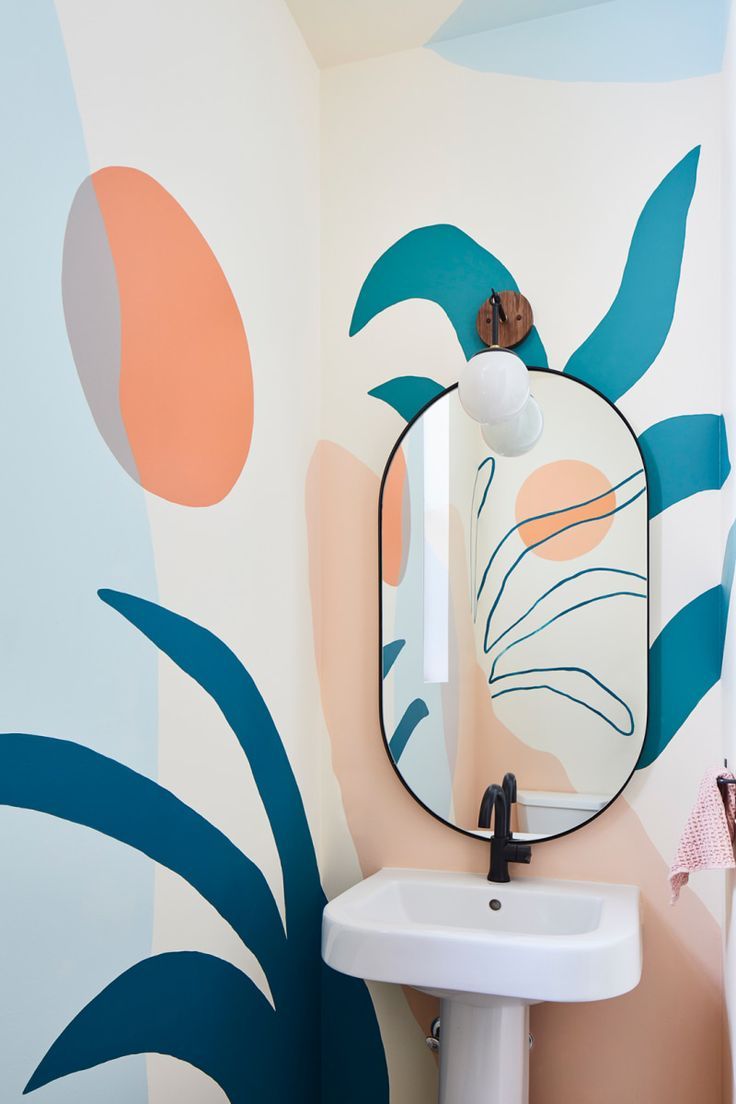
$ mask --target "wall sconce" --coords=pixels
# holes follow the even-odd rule
[[[517,344],[528,334],[532,325],[532,312],[528,301],[518,293],[506,291],[498,293],[494,289],[478,313],[476,325],[481,338],[489,347],[474,355],[463,367],[459,375],[458,392],[461,403],[469,416],[479,422],[484,440],[493,451],[503,456],[519,456],[529,451],[540,438],[543,428],[543,416],[539,406],[531,394],[527,367],[517,355],[510,351],[509,346]]]

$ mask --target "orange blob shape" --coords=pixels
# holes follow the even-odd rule
[[[400,582],[405,564],[404,550],[404,505],[407,482],[407,473],[406,462],[403,450],[399,449],[394,455],[385,482],[382,501],[382,525],[381,529],[382,551],[382,569],[384,582],[395,587]]]
[[[253,421],[253,394],[251,364],[246,335],[234,296],[215,256],[195,224],[171,195],[148,174],[128,167],[108,167],[93,174],[92,180],[109,242],[118,284],[121,324],[120,401],[122,418],[142,487],[168,500],[190,506],[209,506],[221,500],[231,490],[242,470],[249,452]]]
[[[518,493],[516,501],[516,516],[521,540],[528,546],[539,545],[532,550],[540,557],[551,560],[566,560],[578,557],[590,551],[602,541],[612,525],[616,496],[607,477],[597,467],[578,460],[561,460],[544,465],[533,472],[525,481]]]

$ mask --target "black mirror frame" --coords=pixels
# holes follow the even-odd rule
[[[404,439],[415,424],[431,406],[458,388],[456,383],[444,389],[423,406],[407,423],[391,449],[382,474],[378,502],[378,676],[379,722],[385,751],[397,776],[414,801],[436,820],[458,833],[487,844],[488,837],[452,823],[431,809],[409,786],[390,752],[383,711],[383,585],[382,527],[383,519],[384,491],[391,464]],[[649,722],[651,687],[650,656],[650,544],[648,510],[647,512],[646,543],[647,596],[646,602],[647,660],[647,708],[641,747],[635,763],[629,775],[608,803],[590,817],[579,824],[562,832],[525,842],[535,845],[567,836],[585,827],[605,813],[624,791],[637,769],[645,748]],[[639,441],[630,423],[616,405],[594,386],[573,376],[564,377],[591,391],[609,406],[626,427],[636,446],[645,476],[646,504],[649,497],[649,472]],[[564,375],[555,369],[529,366],[529,372],[555,376]]]

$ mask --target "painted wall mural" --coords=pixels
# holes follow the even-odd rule
[[[312,579],[316,645],[323,703],[346,815],[365,875],[384,865],[482,870],[485,850],[433,823],[402,787],[376,738],[376,705],[356,674],[372,663],[376,615],[362,593],[375,588],[374,512],[383,465],[404,424],[457,378],[459,364],[479,349],[474,313],[492,286],[520,287],[534,304],[536,329],[520,352],[525,360],[591,382],[619,405],[634,428],[650,472],[649,524],[652,555],[651,714],[648,745],[630,786],[604,817],[573,837],[536,847],[532,871],[538,876],[635,881],[643,887],[648,963],[639,989],[620,1001],[588,1009],[544,1006],[534,1010],[531,1097],[535,1104],[560,1104],[574,1098],[598,1101],[721,1099],[721,943],[718,887],[706,879],[694,888],[687,915],[668,909],[666,869],[681,823],[679,794],[694,793],[701,770],[721,754],[719,683],[723,654],[723,625],[732,583],[734,540],[721,535],[721,492],[732,476],[725,425],[719,406],[717,307],[707,348],[698,353],[693,326],[706,305],[701,290],[718,267],[718,129],[709,122],[718,97],[718,82],[694,78],[662,87],[652,66],[649,87],[631,88],[614,52],[604,84],[575,86],[587,59],[550,79],[549,57],[531,45],[550,30],[550,19],[509,27],[526,46],[524,78],[503,76],[512,53],[472,69],[456,59],[484,46],[461,36],[413,53],[336,69],[323,75],[325,204],[325,439],[315,453],[307,492],[313,547]],[[436,1008],[410,993],[404,1013],[379,1010],[381,1021],[406,1042],[415,1023],[416,1049],[390,1055],[389,1071],[410,1104],[432,1097],[433,1075],[419,1048]],[[415,689],[404,697],[403,758],[431,733],[433,700]],[[477,141],[491,117],[487,105],[518,109],[519,127],[502,143]],[[404,578],[408,554],[397,508],[401,490],[396,479],[389,584]],[[383,672],[395,679],[411,642],[398,628],[383,653]],[[693,1039],[672,1013],[684,985],[703,1029]],[[675,986],[669,973],[674,960],[683,974]]]
[[[61,740],[72,739],[102,755],[119,757],[130,769],[156,777],[158,683],[156,659],[143,641],[117,633],[95,593],[101,582],[156,598],[157,584],[144,493],[117,465],[92,423],[68,347],[61,296],[61,255],[66,221],[75,191],[91,170],[64,49],[51,3],[5,4],[0,12],[0,80],[3,102],[14,105],[0,125],[7,164],[0,180],[3,302],[1,431],[3,547],[0,610],[0,730],[51,732]],[[150,950],[155,905],[151,862],[123,848],[105,848],[91,832],[83,839],[73,826],[4,806],[0,810],[0,882],[4,891],[0,922],[0,975],[2,979],[3,1037],[0,1046],[0,1100],[16,1103],[42,1052],[66,1020],[113,974]],[[145,1060],[136,1056],[115,1071],[119,1099],[146,1100]],[[107,1076],[92,1073],[85,1087],[85,1102],[105,1097]],[[79,1092],[70,1087],[49,1097],[56,1104],[77,1100]],[[55,784],[62,791],[70,781],[61,773]]]
[[[635,227],[619,289],[603,320],[569,359],[563,371],[593,385],[614,403],[645,374],[662,348],[673,319],[685,238],[687,215],[695,187],[699,148],[691,150],[654,190]],[[352,336],[386,308],[405,300],[422,297],[438,303],[450,319],[467,358],[482,346],[475,327],[475,308],[493,285],[519,289],[505,266],[460,230],[449,225],[412,230],[375,262],[360,291],[350,328]],[[681,724],[720,675],[730,583],[698,597],[669,623],[651,646],[652,696],[645,748],[639,766],[648,766],[672,739]],[[641,443],[654,489],[650,517],[697,492],[722,486],[730,471],[724,419],[720,414],[682,415],[651,426],[642,436]],[[395,377],[370,391],[410,421],[441,386],[437,381],[420,377]],[[535,329],[516,350],[529,366],[546,366],[547,360]],[[692,638],[707,642],[698,664],[689,663]],[[724,566],[724,579],[731,579],[732,569]]]
[[[321,914],[326,901],[298,786],[270,713],[248,672],[220,639],[190,621],[135,596],[102,590],[99,596],[213,696],[247,757],[257,783],[281,859],[286,909],[286,929],[266,881],[257,867],[215,827],[152,780],[78,743],[19,733],[0,736],[0,804],[47,813],[112,836],[180,875],[211,903],[258,958],[269,982],[270,1001],[244,973],[220,958],[193,952],[177,952],[145,958],[114,979],[77,1014],[50,1047],[22,1090],[27,1094],[63,1077],[127,1055],[155,1052],[167,1054],[198,1067],[220,1085],[233,1104],[270,1099],[353,1100],[373,1103],[388,1099],[385,1063],[371,1000],[363,983],[322,967],[319,953]],[[322,985],[325,1029],[331,1044],[324,1064],[320,1050]],[[359,1046],[367,1060],[358,1067],[351,1056]]]
[[[99,170],[82,182],[72,203],[65,237],[62,282],[67,329],[79,376],[99,431],[122,467],[144,488],[181,505],[209,506],[224,498],[241,474],[249,450],[253,423],[253,389],[248,345],[238,306],[216,258],[195,225],[169,193],[149,175],[135,168],[110,166]]]
[[[12,168],[3,176],[5,286],[3,445],[5,450],[4,521],[19,540],[6,542],[1,626],[4,652],[0,747],[0,825],[5,908],[0,922],[4,1028],[0,1056],[0,1098],[9,1104],[31,1093],[48,1102],[135,1104],[189,1098],[168,1088],[144,1056],[169,1056],[207,1075],[211,1088],[194,1083],[198,1102],[225,1096],[233,1104],[274,1099],[388,1101],[387,1069],[373,1005],[365,985],[323,969],[318,948],[324,895],[310,823],[287,749],[254,680],[219,637],[158,604],[154,559],[160,552],[161,526],[152,497],[206,525],[204,508],[221,504],[236,488],[252,444],[254,413],[251,356],[238,303],[222,266],[192,218],[152,174],[134,165],[91,167],[54,4],[35,0],[3,10],[3,98],[19,107],[1,128]],[[159,656],[200,685],[235,737],[262,807],[240,814],[248,826],[262,817],[278,868],[266,872],[213,820],[157,779],[163,720],[158,713]],[[160,872],[178,877],[232,932],[230,957],[188,946],[185,933],[161,951]],[[211,594],[236,587],[221,540],[212,563]],[[206,16],[223,42],[232,25],[211,7]],[[177,564],[185,575],[193,569],[191,549],[182,541]],[[293,234],[289,257],[300,272],[307,267]],[[367,1057],[365,1069],[350,1061],[358,1048]],[[240,547],[233,556],[240,571],[249,551]],[[145,11],[146,28],[154,35],[156,17]],[[300,45],[308,80],[314,66]]]
[[[487,202],[498,191],[504,213],[570,194],[584,229],[595,153],[623,145],[632,162],[595,200],[599,218],[630,240],[617,294],[601,293],[618,262],[595,258],[585,279],[609,309],[558,357],[562,330],[547,316],[520,350],[528,363],[562,368],[612,395],[651,413],[638,436],[651,470],[650,527],[656,539],[703,520],[689,508],[717,497],[730,471],[726,431],[709,382],[688,388],[678,355],[667,388],[654,392],[670,343],[689,339],[681,281],[718,269],[700,198],[713,205],[714,80],[725,4],[669,7],[671,34],[661,51],[614,51],[589,86],[591,50],[572,59],[548,20],[471,36],[457,23],[425,48],[320,74],[282,4],[28,0],[0,11],[2,117],[3,371],[3,585],[0,603],[0,913],[3,1037],[0,1043],[0,1100],[67,1104],[241,1104],[296,1097],[305,1101],[420,1104],[434,1092],[436,1070],[422,1043],[431,1003],[322,971],[318,920],[326,896],[386,863],[482,869],[486,851],[427,818],[396,780],[380,741],[376,694],[375,511],[381,466],[402,423],[451,382],[438,366],[448,347],[439,329],[416,355],[420,303],[440,306],[465,357],[478,347],[472,316],[491,284],[545,282],[549,254],[568,278],[576,258],[534,245],[532,260]],[[639,990],[604,1010],[536,1009],[533,1104],[600,1096],[599,1104],[627,1099],[633,1069],[641,1099],[690,1104],[720,1078],[720,921],[708,889],[688,887],[674,916],[666,910],[666,852],[676,813],[662,814],[656,788],[681,788],[684,760],[703,756],[719,720],[717,692],[736,546],[732,529],[720,582],[676,561],[649,659],[657,719],[632,789],[598,825],[535,856],[536,874],[628,881],[634,875],[646,889],[647,971]],[[520,97],[527,129],[504,163],[477,148],[472,113],[489,92]],[[622,0],[558,17],[601,30],[624,35],[631,6]],[[319,362],[319,105],[323,108],[323,362]],[[407,558],[397,506],[388,577],[401,578]],[[399,745],[432,716],[419,701],[394,733]],[[685,990],[691,995],[692,1021],[684,1027],[666,1014]],[[387,676],[407,657],[403,636],[383,651]],[[639,5],[644,42],[651,45],[658,5]],[[656,157],[636,145],[629,96]],[[580,1061],[559,1063],[573,1039]],[[660,126],[667,113],[678,119],[675,136]],[[458,20],[484,6],[459,5]]]
[[[523,75],[552,80],[608,82],[666,81],[717,73],[721,70],[729,8],[728,0],[701,0],[697,7],[686,0],[552,0],[548,3],[527,5],[527,10],[518,17],[503,4],[491,12],[483,0],[463,0],[426,45],[451,63],[480,71]]]

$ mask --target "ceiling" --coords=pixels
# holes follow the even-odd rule
[[[423,46],[430,40],[437,42],[490,30],[616,0],[286,0],[312,54],[321,68]]]

